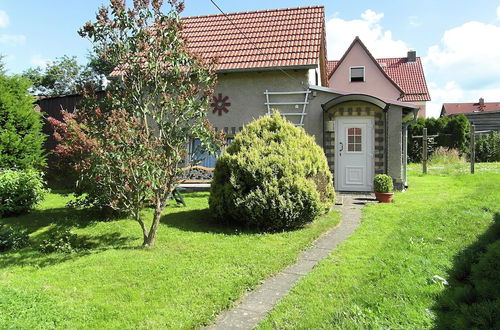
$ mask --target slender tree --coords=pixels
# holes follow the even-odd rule
[[[162,0],[135,0],[132,8],[127,8],[124,0],[111,0],[110,6],[99,8],[96,22],[88,22],[78,33],[92,42],[95,55],[104,62],[117,65],[111,76],[117,77],[104,100],[97,100],[75,114],[65,114],[65,123],[53,121],[61,142],[57,153],[75,158],[74,166],[82,179],[92,183],[101,193],[105,193],[110,207],[130,213],[141,226],[144,240],[142,246],[150,246],[154,244],[162,212],[166,206],[168,197],[179,181],[188,143],[191,138],[200,138],[205,145],[216,147],[216,141],[222,140],[206,121],[206,114],[215,82],[214,65],[189,52],[181,35],[182,24],[179,15],[183,8],[183,2],[169,1],[170,9],[165,15],[162,11]],[[147,204],[154,205],[154,214],[149,230],[139,211]]]

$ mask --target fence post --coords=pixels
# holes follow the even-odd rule
[[[427,128],[423,128],[422,145],[422,159],[423,173],[426,174],[427,174],[427,157],[428,153],[427,146]]]
[[[474,174],[475,172],[475,125],[473,124],[471,125],[470,140],[470,168],[471,174]]]

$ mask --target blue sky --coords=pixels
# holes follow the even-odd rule
[[[229,12],[316,5],[324,5],[326,13],[328,53],[329,59],[338,59],[355,36],[359,35],[375,57],[394,57],[405,56],[407,49],[414,49],[424,62],[424,68],[433,100],[429,106],[430,115],[437,115],[442,102],[472,102],[483,96],[486,101],[500,101],[500,1],[486,0],[464,1],[439,1],[433,0],[407,1],[306,1],[286,0],[264,1],[259,0],[247,1],[216,0],[225,12]],[[100,5],[107,4],[109,0],[0,0],[0,54],[4,55],[7,68],[10,73],[19,73],[31,66],[41,65],[61,55],[76,55],[83,64],[90,44],[75,33],[86,21],[94,19],[95,12]],[[216,14],[218,10],[207,0],[187,0],[184,16]]]

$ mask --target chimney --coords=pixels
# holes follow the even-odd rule
[[[416,60],[416,52],[417,51],[412,50],[408,51],[407,56],[407,62],[415,62]]]
[[[479,100],[479,107],[478,107],[480,111],[484,111],[485,106],[484,103],[484,98],[481,97]]]

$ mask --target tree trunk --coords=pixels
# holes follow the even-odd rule
[[[140,217],[139,213],[136,213],[135,217],[136,221],[140,224],[143,234],[143,238],[144,242],[146,242],[148,235],[147,229],[145,225],[145,224]]]
[[[164,205],[163,201],[158,201],[155,210],[152,224],[149,233],[145,238],[144,240],[143,247],[152,247],[154,244],[158,227],[159,223],[160,223],[162,211],[163,211]]]

